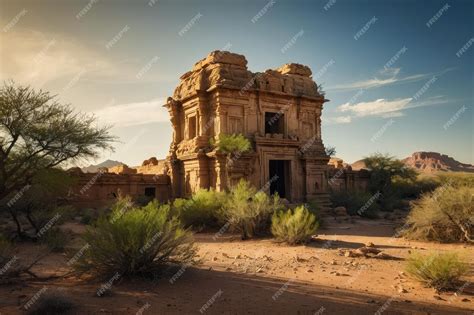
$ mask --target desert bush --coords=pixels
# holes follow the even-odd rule
[[[437,173],[436,176],[437,180],[442,184],[440,185],[448,185],[454,187],[474,187],[474,174],[470,173],[459,172],[453,173],[455,172],[451,172],[447,173]]]
[[[460,186],[461,187],[441,186],[431,193],[424,194],[418,201],[414,202],[406,222],[407,227],[404,232],[407,237],[413,239],[431,240],[445,242],[453,242],[462,241],[473,242],[474,228],[474,207],[473,205],[474,187]]]
[[[232,188],[224,205],[220,212],[220,217],[230,224],[231,228],[241,233],[243,239],[251,238],[256,235],[264,234],[269,228],[271,215],[275,211],[280,210],[282,206],[278,195],[270,196],[261,191],[258,191],[245,180],[241,180],[237,185]]]
[[[34,302],[30,308],[28,308],[27,313],[29,315],[46,315],[67,314],[71,312],[76,306],[74,302],[61,291],[56,290],[54,291],[47,291],[42,294],[38,300],[39,301]]]
[[[392,180],[392,195],[397,198],[402,199],[406,198],[411,199],[418,198],[421,194],[433,191],[436,188],[441,185],[439,179],[433,176],[418,175],[416,179],[408,179],[404,178],[396,177]]]
[[[182,223],[186,226],[193,226],[194,228],[213,227],[218,226],[218,213],[225,202],[226,196],[225,192],[218,192],[214,190],[210,190],[200,189],[189,199],[177,199],[174,201],[172,206],[174,211],[176,211]]]
[[[67,244],[70,240],[70,236],[69,235],[58,228],[51,228],[43,235],[42,235],[40,239],[42,243],[46,245],[51,251],[56,252],[62,252]]]
[[[310,212],[306,206],[302,205],[293,210],[289,209],[286,211],[278,211],[273,214],[272,219],[271,231],[278,241],[284,241],[291,245],[307,242],[316,231],[319,225],[315,215]]]
[[[367,192],[355,191],[332,191],[330,196],[333,207],[343,206],[345,207],[349,215],[359,215],[365,217],[371,218],[375,218],[378,211],[379,211],[380,207],[377,201],[377,195],[373,195]]]
[[[179,219],[171,214],[170,205],[161,205],[156,201],[150,202],[146,207],[129,206],[129,199],[120,198],[114,206],[110,216],[101,216],[94,227],[89,227],[82,238],[91,246],[79,259],[74,267],[79,273],[88,272],[95,277],[109,277],[117,273],[123,276],[145,275],[149,274],[156,275],[162,271],[164,265],[171,263],[187,264],[192,262],[196,251],[192,238],[192,233],[184,229]]]
[[[408,259],[406,270],[409,275],[422,282],[426,285],[434,288],[438,290],[443,290],[454,289],[462,276],[466,274],[468,270],[468,265],[464,262],[462,260],[457,253],[450,252],[448,253],[435,253],[424,255],[417,253],[412,254]]]

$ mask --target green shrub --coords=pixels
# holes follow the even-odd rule
[[[43,235],[42,235],[40,239],[42,243],[46,245],[51,251],[56,252],[62,252],[67,244],[69,242],[70,238],[69,234],[65,233],[61,229],[57,228],[51,228]]]
[[[333,191],[330,196],[331,202],[334,207],[343,206],[345,207],[349,215],[359,215],[365,217],[371,218],[375,218],[377,213],[380,209],[377,198],[377,195],[373,195],[367,192],[353,191]]]
[[[407,179],[396,177],[392,181],[392,188],[391,186],[392,195],[400,199],[407,198],[411,199],[418,198],[421,194],[425,193],[430,192],[437,188],[440,184],[439,180],[436,177],[423,175],[418,175],[417,179]]]
[[[177,199],[174,201],[172,206],[185,226],[192,226],[196,228],[207,227],[214,227],[218,226],[218,213],[225,201],[227,195],[223,192],[217,192],[214,190],[207,190],[203,189],[198,191],[189,199]]]
[[[66,314],[70,313],[76,305],[72,300],[63,293],[57,290],[51,292],[47,291],[40,296],[38,301],[32,304],[31,308],[28,308],[27,315],[45,315]]]
[[[99,217],[99,216],[98,212],[94,209],[89,208],[85,208],[80,211],[80,221],[82,224],[89,225],[93,224]]]
[[[270,223],[271,214],[276,211],[282,208],[278,195],[273,196],[269,196],[265,193],[257,190],[244,180],[241,180],[236,186],[232,188],[228,196],[227,200],[220,213],[221,218],[230,224],[231,228],[241,233],[243,239],[251,238],[256,235],[260,235],[268,231]]]
[[[406,268],[407,273],[416,279],[422,282],[426,285],[434,288],[438,290],[442,290],[455,289],[461,277],[467,273],[468,269],[468,265],[460,259],[459,255],[456,253],[450,252],[452,253],[435,253],[426,255],[422,255],[418,253],[414,253],[409,257]]]
[[[408,216],[406,223],[407,228],[404,232],[405,236],[412,239],[431,240],[445,242],[453,242],[462,241],[473,242],[474,228],[474,203],[473,199],[474,193],[474,187],[460,186],[462,187],[441,186],[431,193],[423,195],[421,199],[413,203],[411,211]]]
[[[229,154],[234,154],[238,152],[242,152],[243,153],[249,151],[252,147],[250,141],[246,137],[241,134],[226,134],[220,133],[217,142],[211,140],[211,145],[217,146],[217,149],[224,153]]]
[[[289,209],[286,211],[278,211],[273,214],[272,221],[271,231],[278,241],[284,241],[291,245],[307,242],[311,236],[315,233],[319,225],[315,215],[310,212],[305,206],[301,205],[293,210]]]
[[[156,275],[163,270],[163,266],[170,263],[179,263],[184,264],[191,263],[196,252],[192,238],[192,233],[184,229],[178,217],[171,215],[170,205],[159,205],[157,201],[150,202],[146,207],[129,206],[129,198],[121,199],[115,204],[109,217],[101,216],[94,227],[89,227],[82,238],[91,246],[79,259],[75,265],[75,269],[79,272],[88,272],[97,278],[109,277],[117,273],[121,276],[146,275]]]

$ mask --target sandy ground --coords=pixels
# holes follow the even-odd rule
[[[272,239],[241,241],[237,235],[225,235],[213,240],[214,234],[202,233],[195,235],[202,264],[193,267],[183,266],[169,271],[168,276],[156,281],[146,280],[118,280],[113,282],[111,294],[97,298],[96,293],[102,283],[91,283],[73,278],[62,278],[46,281],[31,281],[21,284],[0,285],[0,314],[23,314],[22,307],[39,291],[60,289],[76,303],[74,314],[300,314],[406,314],[474,314],[474,273],[471,273],[457,293],[436,293],[433,289],[425,288],[402,273],[409,251],[448,251],[453,250],[464,252],[469,261],[474,261],[474,246],[413,242],[391,237],[394,233],[394,224],[387,221],[371,221],[359,220],[353,223],[337,223],[327,218],[325,226],[318,231],[318,239],[307,246],[289,246],[275,243]],[[386,260],[371,258],[353,258],[341,256],[338,249],[354,249],[362,246],[371,241],[375,246],[396,259]],[[61,274],[68,271],[66,254],[49,254],[34,271],[42,275]],[[29,245],[22,245],[18,254],[19,259],[27,259],[40,249]],[[75,224],[68,224],[70,229],[79,234],[83,227]]]

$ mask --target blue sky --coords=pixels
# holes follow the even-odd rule
[[[474,1],[325,1],[209,1],[164,1],[158,0],[114,1],[96,0],[74,1],[21,1],[0,0],[0,42],[1,46],[0,77],[46,89],[81,111],[95,113],[103,123],[114,124],[112,131],[122,139],[115,153],[107,153],[98,160],[112,158],[135,166],[153,155],[163,159],[168,151],[172,131],[167,114],[161,106],[172,93],[182,74],[191,69],[192,65],[213,50],[225,49],[247,56],[249,70],[256,72],[278,67],[290,61],[309,65],[317,83],[322,85],[330,102],[326,103],[323,112],[323,138],[325,145],[336,146],[337,156],[352,162],[374,152],[388,153],[403,158],[415,151],[436,151],[450,155],[463,162],[474,163],[473,124]]]

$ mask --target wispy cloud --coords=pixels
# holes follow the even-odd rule
[[[378,99],[373,101],[361,102],[354,104],[346,103],[337,107],[336,111],[352,115],[355,117],[377,116],[386,118],[391,117],[400,117],[404,115],[404,110],[412,108],[442,104],[451,102],[442,96],[436,96],[427,99],[421,102],[413,102],[413,98],[406,98],[389,100],[387,99]]]
[[[412,75],[403,77],[399,77],[401,69],[399,68],[387,68],[379,71],[378,75],[371,79],[364,80],[327,87],[326,91],[346,91],[362,89],[369,89],[381,87],[396,84],[410,83],[426,79],[426,78],[441,75],[449,71],[453,70],[453,68],[449,68],[444,70],[437,73],[417,74]]]
[[[327,117],[323,116],[322,119],[322,123],[326,125],[340,124],[344,124],[351,123],[352,119],[351,116],[345,116]]]
[[[133,126],[151,123],[164,122],[169,122],[169,115],[166,109],[161,106],[165,103],[165,98],[161,98],[145,102],[140,102],[106,106],[106,107],[96,111],[94,113],[99,119],[101,121],[105,123],[114,125],[116,127],[124,127]]]
[[[393,112],[398,112],[406,108],[412,99],[413,98],[406,98],[404,99],[394,99],[396,100],[378,99],[373,101],[363,102],[357,103],[352,105],[349,103],[341,104],[337,109],[338,112],[342,112],[351,113],[358,117],[381,115]]]

